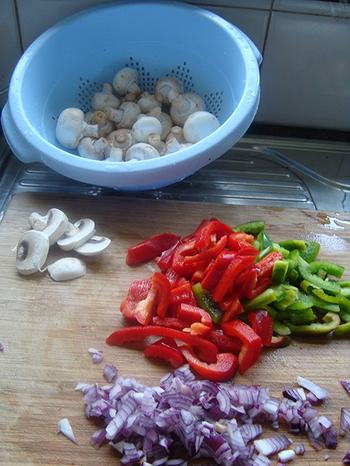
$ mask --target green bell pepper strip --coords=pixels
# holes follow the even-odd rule
[[[347,322],[347,323],[339,325],[334,331],[334,333],[333,335],[337,337],[346,336],[350,336],[350,322]]]
[[[342,287],[341,290],[341,295],[345,297],[350,298],[350,287]],[[338,283],[339,285],[339,282]]]
[[[256,262],[258,262],[271,252],[273,251],[273,250],[272,246],[268,246],[268,247],[264,249],[261,251],[260,252],[256,258]],[[259,249],[259,243],[257,242],[258,244],[255,245],[256,248]]]
[[[326,272],[329,275],[336,276],[334,277],[341,278],[344,272],[345,268],[336,264],[324,261],[314,261],[309,264],[310,272],[313,273],[317,273],[321,270]]]
[[[205,291],[199,282],[192,286],[192,290],[198,305],[200,307],[205,310],[209,314],[211,318],[214,323],[219,323],[223,314],[223,313],[218,307],[206,290]]]
[[[290,251],[288,258],[289,265],[289,269],[291,270],[296,268],[298,264],[299,252],[297,249]]]
[[[297,300],[288,307],[288,310],[295,310],[297,311],[306,309],[311,308],[313,307],[314,303],[313,297],[307,294],[300,291],[299,291]]]
[[[301,257],[308,263],[314,261],[317,257],[320,250],[320,244],[314,241],[307,241],[306,244],[306,249],[300,253]]]
[[[289,311],[288,319],[287,320],[291,323],[296,325],[305,324],[311,323],[316,321],[317,319],[316,315],[310,307],[309,309],[297,310]]]
[[[314,307],[321,311],[339,313],[340,311],[340,306],[337,304],[328,303],[326,302],[314,295],[313,297],[312,295],[313,301],[313,307]]]
[[[320,287],[312,283],[307,280],[302,280],[300,283],[300,289],[306,293],[312,293],[312,290],[315,289],[321,289]]]
[[[338,314],[328,312],[322,319],[322,322],[318,322],[305,325],[298,325],[288,324],[292,334],[299,335],[326,335],[335,330],[340,324],[340,319]]]
[[[295,282],[299,281],[299,274],[297,270],[295,269],[291,269],[293,270],[289,270],[288,275],[288,280],[292,283],[297,283]]]
[[[300,255],[298,262],[298,270],[300,274],[303,279],[309,282],[317,288],[318,287],[335,295],[340,294],[340,287],[334,282],[329,281],[325,280],[318,276],[312,273],[310,270],[309,264],[304,261]]]
[[[272,281],[275,283],[282,283],[286,280],[289,264],[290,263],[286,260],[278,260],[274,263],[272,273]]]
[[[289,327],[285,324],[279,321],[274,321],[274,324],[273,329],[275,333],[282,336],[286,336],[291,334],[291,331]]]
[[[296,250],[301,251],[303,251],[307,248],[305,240],[291,239],[289,240],[280,241],[278,244],[282,247],[290,251]]]
[[[263,230],[257,235],[257,239],[259,246],[259,248],[257,248],[261,251],[269,247],[272,247],[272,241],[267,233]]]
[[[252,299],[248,301],[244,304],[244,308],[247,310],[251,310],[256,309],[263,308],[267,305],[277,300],[277,295],[275,291],[272,287],[269,288],[267,288],[264,292]]]
[[[238,225],[233,228],[233,231],[236,232],[242,231],[242,232],[256,236],[262,231],[264,230],[265,226],[265,225],[264,221],[256,220],[258,221],[253,221],[245,223]]]
[[[277,243],[273,242],[272,245],[272,250],[276,252],[280,252],[283,256],[284,258],[288,258],[290,254],[290,251],[288,249],[284,248]]]
[[[345,288],[350,287],[350,280],[345,280],[347,281],[339,281],[337,282],[340,287]]]
[[[342,321],[346,322],[350,322],[350,313],[349,313],[345,311],[340,311],[340,317]]]
[[[274,287],[277,295],[277,299],[274,305],[277,309],[282,310],[286,309],[292,304],[297,301],[299,293],[298,288],[294,287],[295,286],[285,284],[281,284]]]
[[[319,298],[328,303],[337,304],[339,305],[341,310],[345,311],[346,313],[350,313],[350,300],[341,294],[336,296],[331,296],[327,294],[322,290],[318,289],[313,289],[312,293]]]

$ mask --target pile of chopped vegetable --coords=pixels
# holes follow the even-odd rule
[[[149,278],[134,281],[120,307],[122,314],[136,325],[118,329],[106,339],[108,344],[115,345],[156,336],[161,338],[147,346],[144,351],[146,357],[165,359],[176,368],[187,362],[195,372],[204,378],[218,382],[230,379],[239,370],[242,374],[258,360],[263,347],[274,348],[286,346],[293,335],[310,335],[323,336],[331,333],[335,336],[350,335],[350,281],[340,281],[344,271],[342,266],[316,259],[321,246],[316,242],[297,239],[274,242],[266,232],[264,222],[256,221],[232,227],[215,219],[204,220],[190,235],[183,238],[171,233],[164,233],[147,239],[128,249],[126,261],[130,267],[154,260],[160,269]]]
[[[113,384],[105,385],[79,383],[75,389],[84,393],[85,411],[87,418],[98,419],[103,426],[91,436],[92,445],[99,446],[107,441],[122,455],[121,464],[126,465],[141,464],[145,466],[186,465],[186,459],[209,457],[218,465],[269,466],[272,462],[270,457],[276,454],[282,463],[292,460],[297,455],[304,455],[305,445],[299,444],[292,448],[292,440],[285,434],[276,434],[268,438],[256,439],[262,435],[264,424],[276,429],[283,426],[291,433],[307,435],[312,446],[317,449],[324,447],[334,449],[337,445],[337,432],[331,420],[320,414],[314,405],[316,399],[318,403],[327,397],[326,391],[305,378],[298,378],[299,388],[285,389],[282,398],[271,397],[268,388],[228,383],[216,383],[205,380],[197,380],[187,364],[170,374],[166,374],[157,387],[146,386],[136,380],[119,376],[115,367],[112,380],[107,378],[106,369],[103,376]]]

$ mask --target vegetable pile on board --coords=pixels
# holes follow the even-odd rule
[[[232,228],[216,219],[202,221],[193,233],[183,238],[171,233],[164,233],[145,240],[128,250],[126,262],[131,267],[154,259],[160,270],[148,278],[134,281],[120,307],[121,313],[135,325],[118,329],[107,338],[107,344],[120,345],[132,341],[145,340],[149,337],[161,337],[145,347],[145,357],[165,359],[176,368],[187,362],[198,375],[216,382],[228,380],[239,370],[242,374],[258,360],[263,347],[270,348],[283,347],[289,343],[291,335],[305,335],[324,336],[332,333],[336,336],[350,335],[350,281],[339,281],[345,269],[335,264],[316,260],[321,246],[314,241],[288,240],[277,243],[271,240],[262,221],[251,222]]]
[[[61,145],[70,149],[77,149],[81,157],[97,160],[105,160],[113,162],[146,160],[176,152],[200,141],[219,128],[220,124],[216,116],[206,111],[205,102],[197,93],[184,91],[183,83],[174,77],[166,76],[159,79],[155,85],[154,94],[141,91],[138,72],[131,68],[123,68],[114,75],[112,84],[104,82],[101,92],[97,92],[92,98],[90,111],[85,114],[80,108],[66,108],[60,113],[56,127],[56,138]]]

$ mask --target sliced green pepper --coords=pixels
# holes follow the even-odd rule
[[[315,289],[311,292],[319,298],[328,303],[337,304],[339,305],[341,309],[347,313],[350,313],[350,300],[341,294],[336,296],[331,296],[325,293],[323,290],[319,289]]]
[[[245,303],[244,308],[247,310],[262,308],[267,305],[277,300],[277,295],[275,291],[275,290],[271,287],[267,289],[262,293],[256,297],[250,300]]]
[[[312,273],[310,270],[309,264],[303,260],[301,255],[298,260],[298,270],[300,274],[303,279],[309,282],[317,288],[318,287],[333,294],[340,294],[340,287],[334,282],[322,279],[322,278]]]
[[[287,240],[281,241],[280,240],[279,245],[286,249],[290,251],[294,250],[303,251],[306,249],[306,242],[303,240],[294,239],[291,239]]]
[[[342,321],[346,322],[350,322],[350,313],[349,313],[345,311],[341,311],[340,313],[340,317]]]
[[[326,272],[328,274],[334,276],[338,278],[341,278],[344,272],[345,268],[336,264],[324,261],[314,261],[309,264],[311,274],[312,273],[317,273],[321,270]]]
[[[286,280],[289,264],[290,263],[286,260],[278,260],[274,263],[272,273],[272,279],[274,283],[282,283]]]
[[[288,307],[288,310],[297,310],[295,311],[307,309],[313,307],[314,303],[313,297],[307,294],[300,291],[299,291],[297,300]]]
[[[200,283],[197,283],[192,286],[192,290],[198,305],[199,306],[206,311],[207,311],[211,318],[214,323],[219,323],[223,314],[223,313],[218,307],[211,297],[203,288]]]
[[[238,225],[232,229],[235,232],[242,231],[242,232],[256,236],[265,228],[265,224],[264,221],[256,220],[258,221],[253,221],[245,223]]]
[[[268,254],[273,251],[273,250],[272,246],[268,246],[268,247],[262,250],[258,255],[256,259],[256,262],[258,262],[262,259]],[[258,243],[255,247],[258,249],[259,249],[259,245]]]
[[[292,304],[297,301],[299,293],[298,288],[294,287],[295,286],[284,284],[280,284],[282,285],[275,286],[275,291],[277,295],[277,299],[274,305],[277,309],[282,310],[286,309],[287,308]]]
[[[261,251],[269,247],[272,247],[272,241],[267,233],[263,230],[257,235],[257,239],[259,246],[258,250],[259,249]]]
[[[350,298],[350,287],[342,287],[341,290],[341,295],[343,295],[345,297]],[[339,282],[338,283],[339,285]]]
[[[289,270],[288,274],[288,278],[291,283],[296,283],[299,279],[299,274],[297,270],[295,269],[291,269],[293,270]]]
[[[337,304],[328,303],[317,297],[317,296],[314,295],[312,296],[313,300],[313,307],[314,307],[322,311],[338,313],[340,312],[340,306]]]
[[[288,310],[289,314],[287,320],[293,324],[297,325],[302,324],[306,324],[311,323],[316,321],[317,319],[316,315],[311,308],[307,308],[309,309],[295,310],[292,311]]]
[[[288,258],[289,265],[289,269],[291,270],[296,268],[298,264],[299,252],[297,249],[290,251]]]
[[[322,322],[318,322],[305,325],[298,325],[288,324],[292,334],[301,335],[325,335],[331,332],[337,328],[340,324],[340,319],[338,314],[333,313],[329,312],[322,318]]]
[[[347,322],[347,323],[339,325],[335,330],[333,335],[338,337],[350,335],[350,322]]]
[[[339,281],[337,282],[339,286],[343,288],[344,287],[350,287],[350,280],[346,280],[348,281]]]
[[[273,329],[276,334],[284,336],[292,334],[291,333],[291,331],[287,325],[279,321],[275,321],[274,324]]]
[[[306,249],[300,253],[301,257],[308,263],[314,261],[317,257],[320,250],[320,244],[314,241],[307,241],[306,244]]]
[[[273,242],[272,245],[272,250],[276,252],[280,252],[283,256],[284,258],[288,258],[290,253],[290,251],[285,248],[284,248],[277,243]]]

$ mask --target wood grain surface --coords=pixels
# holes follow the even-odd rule
[[[202,218],[215,216],[232,225],[258,218],[266,221],[267,229],[276,241],[292,237],[315,239],[322,244],[322,257],[344,265],[350,270],[350,226],[338,220],[350,220],[347,216],[308,211],[179,202],[118,199],[110,197],[91,199],[22,194],[13,199],[0,226],[0,341],[6,349],[0,355],[0,465],[102,465],[119,464],[118,458],[107,444],[98,450],[89,445],[89,437],[96,427],[84,415],[81,394],[74,391],[75,383],[103,381],[102,374],[103,365],[93,365],[86,349],[93,347],[103,350],[105,362],[114,362],[123,376],[133,376],[146,383],[157,384],[160,377],[168,371],[168,367],[147,362],[141,353],[127,348],[108,347],[103,341],[121,322],[118,308],[131,280],[151,275],[150,265],[129,269],[125,264],[125,255],[127,247],[147,236],[168,230],[181,234],[190,233]],[[88,272],[84,278],[65,283],[55,283],[45,274],[23,278],[16,273],[14,248],[23,231],[28,228],[28,215],[34,211],[44,213],[53,206],[64,210],[73,222],[86,216],[95,220],[98,233],[112,238],[110,249],[101,257],[87,259]],[[338,425],[340,406],[350,407],[350,399],[340,385],[338,380],[350,377],[349,340],[308,343],[297,341],[287,348],[265,353],[259,362],[243,377],[237,377],[235,381],[240,382],[268,385],[274,395],[279,395],[284,387],[294,385],[299,374],[319,383],[329,391],[331,397],[320,410]],[[350,446],[349,439],[342,439],[337,450],[316,452],[309,446],[306,438],[301,437],[307,448],[305,457],[297,457],[293,465],[340,465],[342,456]],[[64,417],[70,418],[79,446],[56,434],[57,421]],[[48,262],[65,254],[53,247]],[[327,463],[324,455],[330,455]],[[344,277],[350,278],[349,271]]]

